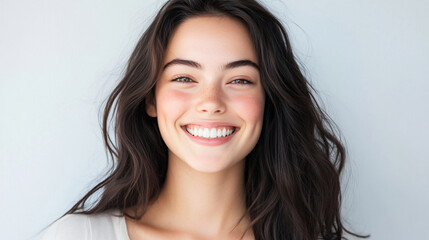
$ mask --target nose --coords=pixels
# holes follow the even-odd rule
[[[217,87],[213,86],[211,86],[204,89],[204,90],[199,93],[199,100],[196,107],[198,112],[208,114],[221,114],[225,112],[226,108],[226,106],[223,100],[223,94],[221,90]]]

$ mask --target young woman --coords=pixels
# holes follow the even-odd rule
[[[342,239],[345,231],[340,214],[341,195],[339,177],[345,161],[345,151],[333,129],[333,125],[318,105],[310,91],[311,87],[302,74],[293,54],[286,32],[278,20],[255,0],[171,0],[164,5],[138,43],[130,59],[125,75],[108,99],[104,115],[103,133],[107,147],[115,161],[115,166],[105,179],[95,187],[49,228],[44,239],[119,239],[123,240],[182,239],[309,239]],[[89,209],[85,209],[85,202],[100,189],[101,197]],[[114,118],[114,141],[108,134],[110,116]]]

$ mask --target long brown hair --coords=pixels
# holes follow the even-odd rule
[[[251,218],[251,226],[256,240],[297,239],[309,240],[320,239],[344,239],[344,231],[361,238],[362,236],[349,232],[342,224],[340,211],[341,201],[340,175],[345,163],[345,149],[340,140],[340,135],[336,126],[318,104],[311,90],[315,91],[303,75],[292,51],[288,36],[280,21],[255,0],[170,0],[165,3],[138,42],[131,56],[124,76],[107,100],[103,118],[103,135],[107,149],[114,161],[112,168],[106,173],[106,177],[92,189],[68,211],[63,216],[74,213],[89,214],[99,213],[111,209],[119,209],[125,215],[134,219],[140,219],[148,207],[158,196],[165,180],[168,164],[167,148],[161,137],[156,120],[148,116],[145,110],[147,102],[153,100],[155,86],[169,39],[174,29],[188,18],[205,15],[227,16],[241,21],[248,30],[255,48],[260,66],[260,78],[266,95],[263,126],[260,138],[254,149],[246,156],[245,169],[246,214]],[[103,191],[96,202],[86,210],[86,201],[98,191]],[[132,217],[123,211],[132,206],[134,210]],[[114,124],[112,130],[114,136],[108,135],[112,119]]]

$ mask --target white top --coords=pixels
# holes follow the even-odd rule
[[[122,213],[117,209],[113,209],[102,213],[90,215],[76,214],[68,214],[57,221],[49,227],[43,237],[43,240],[120,240],[130,240],[128,234],[124,215],[123,217],[118,217]]]

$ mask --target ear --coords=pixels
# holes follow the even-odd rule
[[[145,99],[146,113],[151,117],[157,117],[156,108],[155,98],[154,98],[153,94],[148,94]]]

